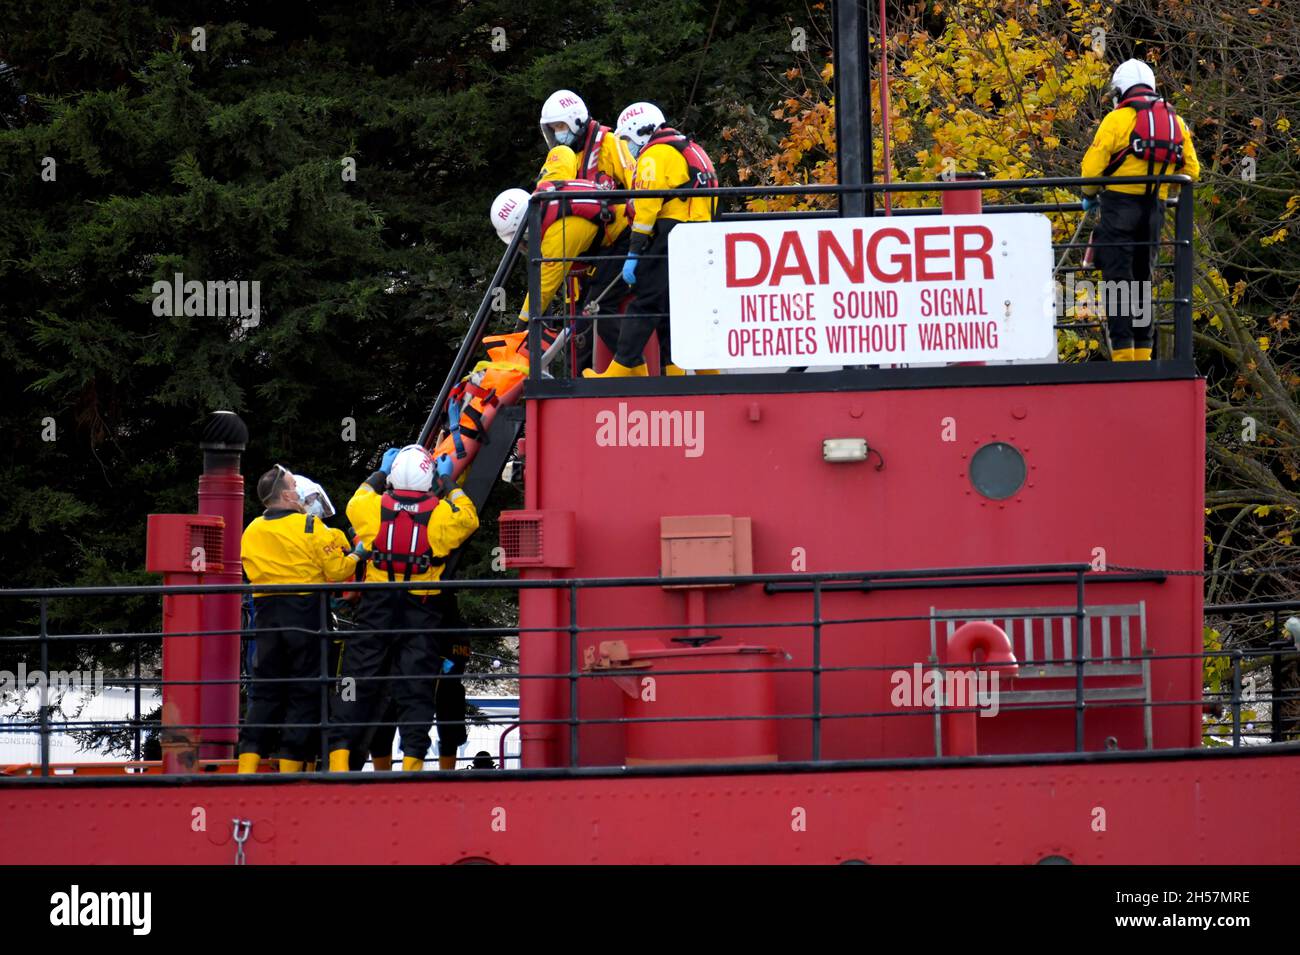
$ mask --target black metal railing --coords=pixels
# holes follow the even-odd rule
[[[1157,331],[1172,331],[1164,359],[1184,363],[1192,361],[1193,213],[1193,184],[1189,177],[1181,175],[1096,178],[1073,177],[1012,180],[966,180],[872,184],[862,186],[816,185],[753,187],[721,187],[691,190],[692,199],[742,200],[783,196],[806,197],[855,193],[937,193],[974,190],[1009,194],[1112,185],[1168,185],[1178,193],[1166,203],[1175,207],[1171,238],[1160,237],[1137,245],[1152,248],[1155,255],[1166,248],[1172,251],[1171,261],[1156,261],[1151,278],[1152,290],[1158,285],[1157,275],[1172,271],[1172,298],[1150,298],[1151,320]],[[542,354],[541,268],[543,264],[569,262],[589,265],[624,257],[620,254],[589,253],[572,258],[543,256],[541,250],[541,222],[547,203],[566,202],[565,193],[552,191],[534,194],[529,207],[527,267],[530,335],[529,354]],[[1060,215],[1082,213],[1081,203],[1026,202],[991,205],[982,210],[989,214],[1030,212]],[[725,221],[777,219],[834,218],[839,214],[825,211],[763,212],[722,212],[717,217]],[[1064,262],[1071,251],[1109,244],[1079,240],[1080,231],[1070,241],[1052,244],[1061,259],[1052,275],[1093,270],[1075,262],[1066,269]],[[615,203],[640,196],[666,199],[683,197],[679,190],[610,190],[601,196]],[[566,315],[576,303],[567,298],[567,282],[562,282],[556,296],[560,318],[572,328],[578,323],[590,325],[591,319]],[[1106,328],[1104,320],[1055,322],[1056,329],[1078,331]],[[894,214],[907,216],[939,214],[937,207],[896,209]],[[529,372],[534,384],[544,376],[544,369],[536,362]],[[640,319],[668,318],[668,313],[637,312]],[[714,392],[725,383],[706,382],[699,387]],[[666,258],[668,253],[642,253],[642,258]],[[600,320],[619,319],[604,309]],[[1167,306],[1158,317],[1154,312],[1155,306]]]
[[[369,678],[388,688],[403,680],[455,680],[517,685],[522,700],[547,683],[564,684],[569,713],[538,719],[512,716],[458,720],[525,728],[548,725],[567,732],[568,766],[582,766],[582,728],[647,723],[800,723],[807,727],[811,759],[822,762],[826,727],[838,721],[926,717],[915,708],[844,710],[842,694],[833,708],[826,707],[825,680],[842,675],[897,674],[921,663],[944,671],[942,659],[884,661],[846,665],[828,665],[827,646],[837,651],[844,641],[869,639],[872,626],[936,620],[932,613],[838,617],[825,614],[824,597],[841,589],[942,591],[971,580],[988,587],[1025,586],[1033,578],[1059,594],[1067,586],[1075,599],[1064,615],[1073,618],[1076,634],[1082,634],[1091,606],[1086,599],[1088,588],[1129,582],[1129,575],[1091,573],[1087,565],[1066,564],[726,577],[673,578],[673,585],[725,585],[751,589],[755,600],[788,601],[806,593],[809,614],[795,613],[788,619],[708,623],[709,635],[743,637],[774,631],[804,635],[807,664],[793,665],[791,657],[775,668],[655,668],[655,677],[744,676],[766,671],[777,678],[808,680],[809,712],[729,713],[701,716],[584,716],[582,686],[620,673],[583,665],[582,636],[597,633],[609,638],[681,632],[686,624],[583,625],[582,594],[613,588],[632,592],[665,586],[662,577],[552,580],[458,580],[439,583],[445,591],[555,590],[567,598],[567,613],[538,626],[465,627],[442,631],[470,638],[517,637],[523,644],[536,639],[564,640],[569,667],[543,673],[502,670],[456,674],[384,674]],[[1300,739],[1300,719],[1283,711],[1300,704],[1300,691],[1284,687],[1284,673],[1294,674],[1300,655],[1281,621],[1300,601],[1206,607],[1206,616],[1231,618],[1233,631],[1223,647],[1185,653],[1154,653],[1148,645],[1128,654],[1092,654],[1088,640],[1076,639],[1070,654],[1032,661],[1073,669],[1072,697],[1016,704],[1015,711],[1071,711],[1074,728],[1072,746],[1051,753],[1083,753],[1087,714],[1118,708],[1143,709],[1145,714],[1173,707],[1220,708],[1230,714],[1230,722],[1210,717],[1203,733],[1206,744],[1240,746]],[[337,584],[254,587],[248,585],[81,587],[0,591],[4,620],[21,620],[23,603],[38,632],[0,636],[0,662],[35,647],[42,673],[48,676],[51,659],[110,645],[157,649],[165,635],[157,631],[95,632],[50,632],[50,607],[61,599],[91,597],[101,606],[109,600],[143,596],[234,593],[309,592],[317,596],[320,626],[305,630],[319,639],[322,664],[319,677],[267,679],[263,683],[315,683],[320,691],[319,719],[312,722],[265,724],[268,728],[291,726],[317,732],[322,756],[329,751],[329,735],[344,729],[387,726],[381,719],[340,723],[330,703],[340,678],[326,669],[330,641],[372,631],[352,629],[343,633],[331,624],[331,598],[342,589]],[[142,674],[137,663],[132,674],[104,675],[103,684],[132,689],[136,713],[128,719],[57,719],[44,688],[35,714],[7,724],[8,732],[34,734],[39,740],[39,756],[21,775],[51,775],[50,740],[53,734],[98,732],[136,735],[135,756],[140,757],[139,734],[164,728],[144,721],[142,693],[198,684],[248,687],[254,681],[248,676],[222,680],[180,680]],[[1223,687],[1192,699],[1089,699],[1088,667],[1122,663],[1193,661],[1225,661]],[[210,736],[217,730],[227,748],[240,723],[169,723],[165,730]],[[256,632],[243,629],[165,634],[168,641],[255,637]],[[428,589],[427,583],[349,584],[346,590]],[[979,706],[942,706],[944,713],[977,712]],[[996,617],[1031,617],[1039,613],[1032,607]],[[936,736],[937,759],[943,762],[944,743]],[[935,710],[936,734],[943,732]],[[396,636],[417,631],[386,631]]]

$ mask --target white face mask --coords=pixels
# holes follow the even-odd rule
[[[322,520],[325,520],[324,507],[319,497],[313,497],[312,499],[304,503],[304,509],[306,513]]]
[[[554,136],[557,143],[561,145],[571,146],[575,139],[575,135],[567,126],[559,130],[554,131]]]

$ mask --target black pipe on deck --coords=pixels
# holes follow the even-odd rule
[[[863,4],[857,0],[837,0],[835,6],[833,42],[838,182],[843,186],[858,186],[872,182],[871,119],[869,101],[870,87],[864,38]],[[847,191],[840,195],[839,209],[842,217],[874,215],[874,198],[863,192]]]

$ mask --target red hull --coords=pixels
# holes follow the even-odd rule
[[[240,780],[102,785],[19,783],[0,789],[0,844],[6,864],[228,864],[234,861],[231,819],[254,821],[246,849],[249,864],[409,863],[434,864],[481,858],[496,863],[868,863],[1031,864],[1053,855],[1081,864],[1294,864],[1300,860],[1300,827],[1286,824],[1300,792],[1300,747],[1257,756],[1229,752],[1165,759],[1104,758],[1061,764],[858,769],[695,775],[620,774],[563,779],[511,779],[492,773],[392,780]],[[208,831],[193,831],[202,808]],[[1245,792],[1250,792],[1251,813],[1240,813]]]

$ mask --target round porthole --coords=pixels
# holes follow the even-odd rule
[[[1021,452],[1012,445],[1002,442],[993,442],[983,446],[972,456],[969,473],[972,484],[981,495],[992,500],[1003,500],[1016,494],[1024,485],[1027,474],[1026,462]]]

